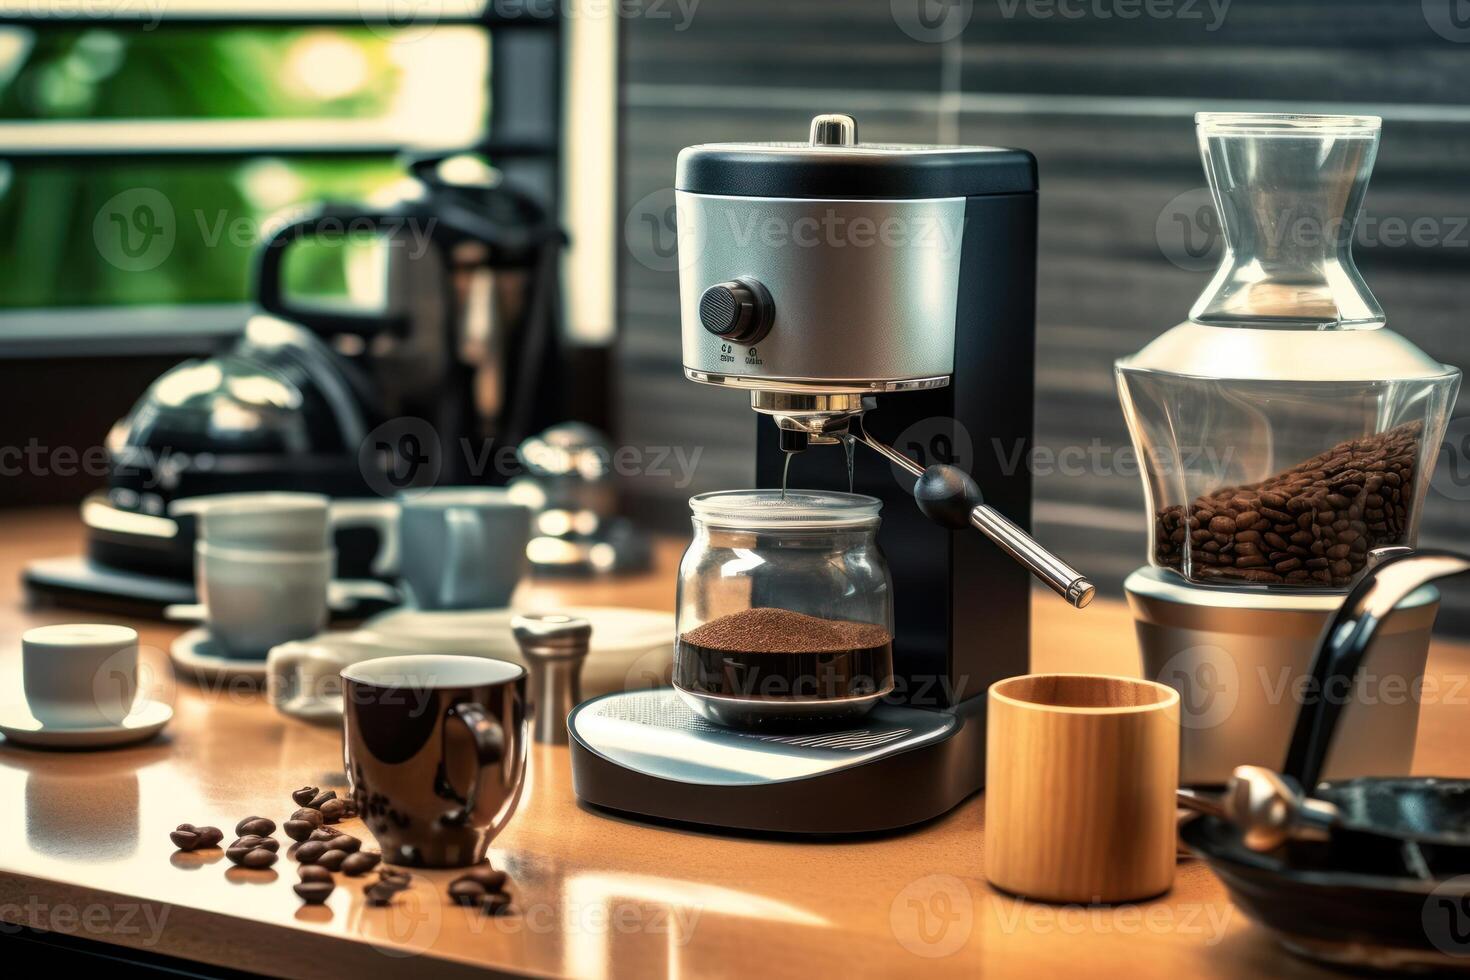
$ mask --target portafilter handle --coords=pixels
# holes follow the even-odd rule
[[[858,439],[916,477],[914,492],[917,504],[926,516],[942,526],[954,529],[973,527],[988,537],[1004,551],[1060,596],[1079,609],[1086,607],[1094,598],[1096,586],[1000,512],[984,503],[980,488],[966,472],[952,465],[935,464],[925,468],[902,453],[871,436],[860,423],[852,426]]]

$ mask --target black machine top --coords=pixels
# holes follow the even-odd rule
[[[849,115],[820,115],[813,120],[808,142],[705,143],[683,149],[678,156],[676,190],[709,195],[772,198],[908,200],[1027,193],[1037,190],[1036,159],[1026,150],[973,146],[858,143],[856,122]]]

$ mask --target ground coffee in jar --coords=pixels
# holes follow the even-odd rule
[[[714,619],[679,635],[674,684],[687,690],[732,697],[795,700],[826,699],[870,695],[884,690],[892,680],[892,637],[883,625],[825,618],[773,607],[752,607]]]
[[[1365,566],[1371,549],[1405,543],[1411,523],[1415,473],[1423,424],[1416,421],[1364,438],[1342,442],[1314,457],[1258,483],[1224,487],[1199,497],[1187,508],[1177,505],[1164,508],[1155,517],[1155,553],[1158,564],[1184,572],[1193,580],[1222,584],[1243,583],[1341,589],[1348,587]]]

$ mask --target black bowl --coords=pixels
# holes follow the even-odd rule
[[[1310,959],[1336,966],[1403,973],[1470,972],[1470,876],[1425,879],[1303,867],[1283,850],[1262,855],[1246,847],[1233,823],[1204,814],[1186,823],[1179,833],[1185,845],[1206,862],[1227,887],[1235,904],[1271,932],[1284,947]]]

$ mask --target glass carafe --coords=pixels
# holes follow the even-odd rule
[[[716,723],[745,729],[835,722],[860,716],[892,690],[892,591],[888,565],[876,541],[881,501],[865,495],[805,490],[734,490],[699,495],[690,500],[694,535],[680,565],[677,604],[677,643],[673,682],[676,689],[695,712]]]
[[[1415,544],[1425,492],[1461,372],[1437,361],[1385,326],[1385,316],[1352,262],[1352,236],[1376,153],[1380,127],[1377,117],[1204,113],[1197,116],[1200,147],[1225,239],[1225,258],[1187,320],[1115,365],[1120,397],[1142,469],[1149,514],[1150,562],[1198,584],[1267,589],[1348,590],[1371,561],[1376,548]]]

